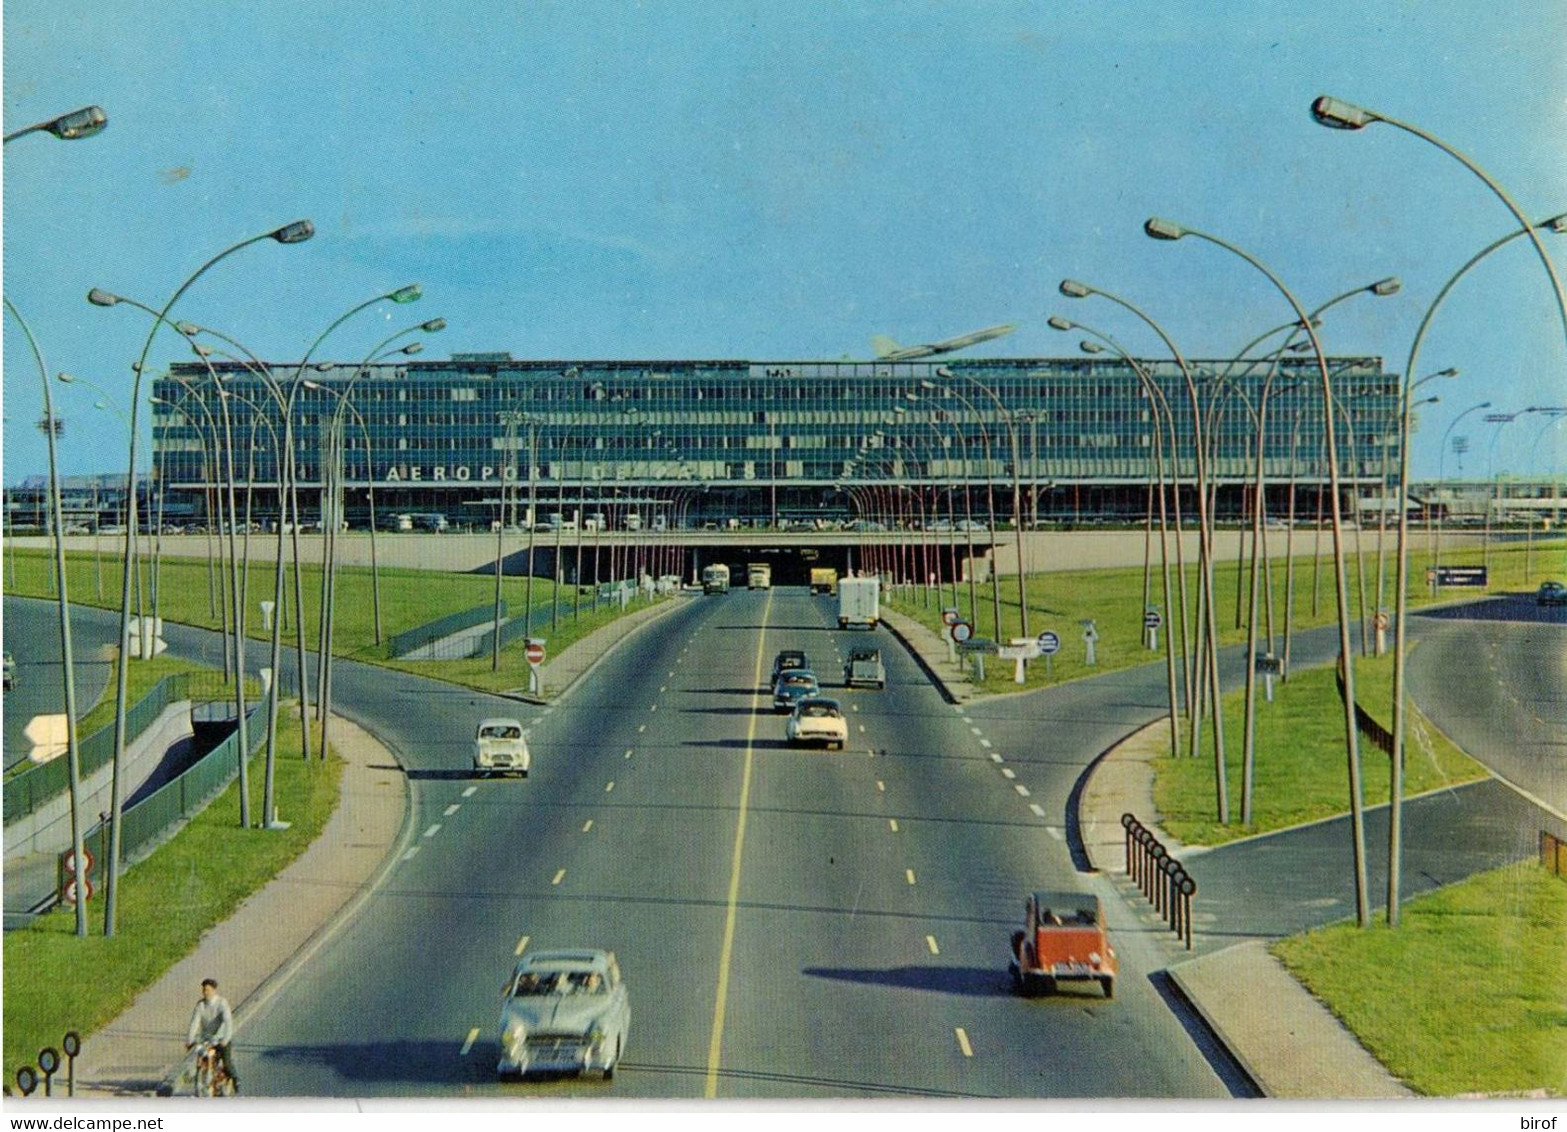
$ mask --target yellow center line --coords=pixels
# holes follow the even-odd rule
[[[559,885],[563,879],[567,871],[562,867],[555,875],[551,883],[553,885]]]
[[[521,956],[525,950],[529,942],[531,937],[527,935],[523,935],[520,939],[516,947],[514,954],[517,956]]]
[[[955,1029],[955,1034],[961,1051],[964,1057],[970,1058],[974,1055],[967,1035],[964,1029],[960,1027]]]
[[[593,825],[593,820],[589,819],[584,824],[581,831],[585,833],[590,831]]]
[[[908,884],[912,886],[916,884],[915,872],[911,869],[906,869],[906,879]]]
[[[896,819],[889,819],[890,828],[892,832],[898,832],[899,826]]]
[[[704,1096],[710,1099],[717,1096],[718,1077],[737,914],[738,899],[749,798],[754,760],[754,746],[757,722],[761,715],[761,696],[760,692],[753,695],[753,709],[750,715],[731,867],[724,932],[721,949],[716,997],[709,1047]],[[757,645],[753,686],[760,688],[764,663],[766,632],[774,593],[769,591],[762,618],[762,628]]]
[[[466,1056],[472,1048],[478,1036],[480,1031],[478,1027],[474,1027],[469,1032],[464,1042],[460,1051],[460,1056]]]
[[[939,947],[933,935],[927,935],[926,940],[929,951],[933,955],[940,954]]]

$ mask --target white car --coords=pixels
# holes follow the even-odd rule
[[[842,750],[848,738],[848,723],[837,701],[818,697],[807,697],[799,701],[786,724],[786,738],[790,744],[806,744],[819,743]]]
[[[481,721],[477,728],[474,746],[473,767],[475,773],[487,774],[514,772],[526,777],[529,773],[531,757],[521,721],[504,718],[489,718]]]
[[[501,1075],[543,1072],[601,1071],[606,1080],[615,1075],[630,1024],[629,996],[613,952],[586,950],[535,951],[518,961],[504,987],[500,1026],[500,1056],[496,1071]]]

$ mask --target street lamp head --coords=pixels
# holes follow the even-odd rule
[[[434,333],[443,330],[447,325],[446,319],[438,317],[421,324],[420,327],[421,331],[428,333]]]
[[[270,237],[283,244],[291,244],[303,242],[310,239],[314,234],[314,225],[309,219],[303,219],[284,226],[270,233]]]
[[[924,391],[934,391],[939,388],[936,384],[926,379],[922,379],[919,384],[919,388]]]
[[[1372,294],[1379,296],[1388,296],[1396,294],[1400,291],[1402,286],[1401,281],[1398,277],[1388,277],[1371,285],[1368,289]]]
[[[105,128],[108,120],[105,112],[100,106],[92,105],[59,117],[42,127],[58,138],[65,140],[75,140],[92,136]]]
[[[213,352],[212,349],[199,343],[191,342],[191,347],[194,353],[205,359],[210,358]]]
[[[1460,369],[1456,367],[1451,367],[1446,369],[1439,371],[1432,375],[1433,377],[1444,378],[1454,378],[1460,375]]]
[[[57,373],[57,380],[65,384],[71,384],[76,380],[74,376],[64,372]]]
[[[186,321],[181,321],[174,324],[176,330],[187,338],[192,337],[201,332],[201,327],[196,324]]]
[[[1060,292],[1068,297],[1079,298],[1088,297],[1091,293],[1091,289],[1082,283],[1072,279],[1063,279],[1059,285]]]
[[[415,342],[401,348],[398,352],[408,356],[412,356],[421,353],[424,348],[423,343]]]
[[[409,284],[390,293],[385,297],[396,303],[405,304],[418,300],[422,295],[422,290],[420,284]]]
[[[1076,328],[1076,324],[1061,316],[1053,315],[1047,319],[1047,324],[1052,328],[1059,331],[1070,331]]]
[[[117,304],[123,300],[117,295],[95,287],[89,291],[87,298],[89,303],[102,307],[109,307]]]
[[[934,372],[937,376],[950,381],[954,377],[949,367],[943,365],[937,367]]]
[[[1079,343],[1080,350],[1088,354],[1098,354],[1105,352],[1105,347],[1100,343],[1090,340],[1084,340]]]
[[[1372,113],[1358,106],[1325,95],[1317,97],[1311,104],[1311,114],[1318,123],[1331,128],[1357,130],[1363,128],[1377,119]]]
[[[100,410],[108,410],[110,407],[107,401],[100,399],[94,401],[94,408]]]
[[[1440,403],[1440,395],[1433,395],[1415,403],[1416,407],[1426,404],[1435,404]]]
[[[326,388],[323,384],[307,379],[301,383],[304,388],[314,391],[320,391]]]
[[[1551,218],[1547,220],[1540,226],[1554,233],[1560,234],[1567,233],[1567,213],[1563,213]]]
[[[1149,237],[1156,239],[1170,241],[1178,240],[1187,234],[1187,230],[1171,221],[1155,217],[1145,221],[1144,230]]]

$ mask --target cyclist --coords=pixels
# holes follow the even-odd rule
[[[230,1080],[235,1093],[239,1093],[239,1083],[233,1061],[231,1048],[234,1029],[232,1010],[226,999],[219,995],[217,981],[209,977],[201,981],[201,996],[194,1009],[187,1033],[187,1051],[194,1048],[199,1044],[211,1044],[216,1049],[222,1065]]]

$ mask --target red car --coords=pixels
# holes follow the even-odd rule
[[[1113,997],[1114,981],[1118,970],[1115,951],[1109,942],[1100,901],[1095,896],[1075,893],[1034,892],[1025,901],[1025,929],[1014,932],[1011,941],[1013,958],[1008,967],[1016,988],[1025,995],[1038,989],[1053,993],[1062,980],[1098,981],[1106,998]]]

